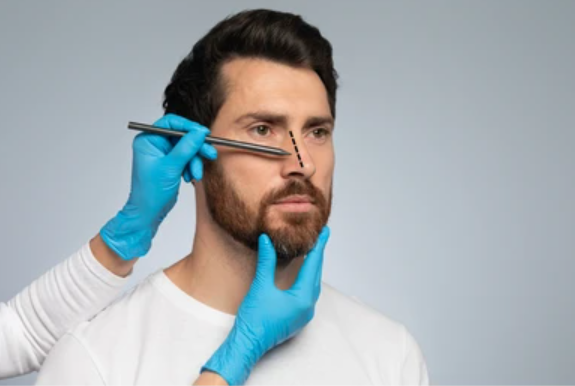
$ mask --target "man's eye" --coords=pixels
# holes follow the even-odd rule
[[[313,135],[317,138],[322,138],[326,137],[330,135],[330,131],[326,129],[322,128],[320,128],[312,131]]]
[[[258,125],[251,129],[251,130],[256,132],[259,136],[266,136],[265,134],[269,133],[270,128],[268,126],[262,125]]]

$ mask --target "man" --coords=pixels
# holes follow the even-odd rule
[[[175,114],[209,127],[212,135],[283,148],[295,154],[286,158],[259,155],[235,149],[219,148],[217,161],[206,162],[204,180],[195,182],[196,202],[196,232],[191,253],[166,270],[153,274],[133,292],[88,322],[81,325],[63,338],[48,357],[39,377],[39,383],[111,384],[126,383],[189,384],[206,369],[224,375],[237,362],[240,369],[225,378],[228,383],[279,384],[429,384],[425,362],[417,343],[404,326],[349,298],[325,283],[321,283],[321,298],[314,292],[313,320],[303,322],[295,317],[291,324],[306,325],[268,343],[269,325],[257,323],[248,317],[250,310],[264,308],[271,317],[293,306],[288,292],[301,287],[300,275],[306,273],[318,244],[326,245],[325,226],[330,215],[335,161],[333,142],[337,77],[333,66],[331,46],[318,30],[295,15],[265,10],[241,12],[221,22],[194,46],[193,50],[180,64],[166,90],[164,106],[167,114]],[[252,297],[262,259],[262,233],[269,235],[276,252],[275,282],[257,297]],[[240,355],[227,341],[245,344]],[[321,278],[321,268],[314,276]]]

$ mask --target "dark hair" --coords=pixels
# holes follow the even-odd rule
[[[262,58],[295,67],[309,68],[317,73],[325,86],[332,115],[335,119],[335,109],[337,82],[338,75],[333,66],[332,46],[321,34],[317,28],[304,21],[299,15],[263,9],[240,12],[219,22],[201,39],[195,44],[191,51],[178,66],[165,90],[165,98],[163,104],[166,113],[174,113],[209,127],[213,122],[225,100],[225,88],[221,81],[220,70],[223,64],[235,58],[244,57]]]

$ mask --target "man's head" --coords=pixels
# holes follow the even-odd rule
[[[259,234],[265,233],[269,235],[277,251],[278,267],[286,266],[295,257],[305,255],[313,245],[322,227],[327,223],[331,208],[333,173],[335,159],[332,137],[334,127],[337,74],[333,67],[331,44],[316,29],[294,14],[263,10],[241,12],[219,23],[193,47],[192,52],[181,62],[165,92],[164,106],[166,113],[175,113],[211,128],[212,135],[282,148],[293,153],[289,157],[266,156],[228,148],[218,148],[218,160],[204,162],[204,179],[195,188],[203,188],[209,212],[216,223],[237,241],[255,251]],[[311,204],[276,204],[294,194],[310,199]]]

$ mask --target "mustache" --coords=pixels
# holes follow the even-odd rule
[[[323,202],[323,197],[321,191],[314,186],[309,180],[291,179],[293,180],[289,180],[285,187],[279,189],[270,193],[265,201],[266,205],[270,205],[284,198],[294,195],[306,195],[310,197],[312,204],[316,204],[319,202]]]

